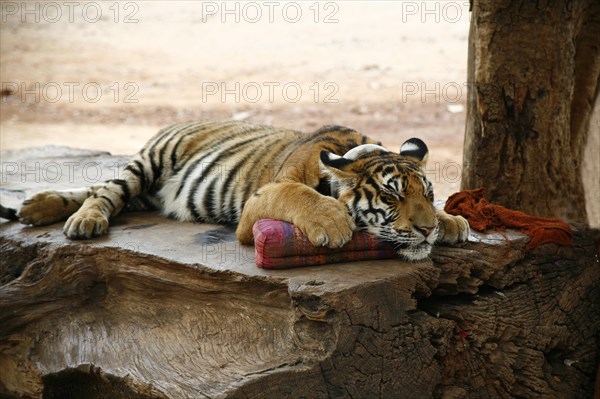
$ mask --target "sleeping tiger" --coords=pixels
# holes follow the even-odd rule
[[[260,218],[271,218],[291,222],[300,228],[313,245],[335,248],[342,246],[350,240],[354,230],[365,230],[383,240],[393,243],[399,255],[405,259],[415,261],[428,257],[434,242],[455,243],[466,240],[469,230],[468,222],[460,216],[452,216],[434,208],[432,187],[424,172],[428,154],[427,146],[419,139],[410,139],[403,144],[399,154],[389,151],[371,139],[350,128],[338,126],[326,126],[309,135],[295,131],[232,121],[228,122],[192,122],[173,125],[158,132],[127,165],[117,179],[83,189],[41,192],[24,201],[17,215],[22,224],[44,225],[67,219],[63,232],[70,239],[87,239],[108,233],[109,219],[125,209],[158,209],[167,216],[178,220],[237,225],[236,234],[241,244],[253,244],[252,226]]]

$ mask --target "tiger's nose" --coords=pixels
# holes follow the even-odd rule
[[[427,226],[420,226],[414,225],[414,228],[426,237],[427,237],[432,233],[435,228],[435,226],[431,227]]]

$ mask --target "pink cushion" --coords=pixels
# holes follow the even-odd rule
[[[256,262],[258,267],[269,269],[279,269],[331,263],[378,259],[396,258],[397,256],[391,244],[377,241],[376,237],[364,232],[355,232],[351,241],[341,248],[334,249],[323,247],[316,247],[311,244],[303,233],[294,225],[283,221],[268,219],[261,219],[254,224],[253,228]]]

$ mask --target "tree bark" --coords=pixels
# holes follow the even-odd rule
[[[484,187],[488,198],[494,202],[535,215],[559,217],[571,221],[587,222],[583,180],[581,174],[583,154],[590,128],[590,118],[595,99],[598,95],[600,68],[600,3],[596,0],[530,2],[525,0],[513,1],[480,0],[473,3],[469,43],[469,59],[468,70],[469,90],[463,164],[462,189]]]

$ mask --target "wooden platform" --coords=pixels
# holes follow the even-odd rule
[[[1,265],[0,272],[0,394],[11,397],[54,398],[280,398],[501,398],[518,397],[591,398],[600,352],[600,271],[597,231],[579,228],[572,247],[546,245],[526,254],[523,249],[528,237],[516,232],[472,235],[464,246],[436,248],[430,261],[409,264],[394,260],[349,263],[269,272],[255,267],[253,248],[238,245],[231,229],[219,226],[173,222],[155,214],[129,213],[114,219],[109,236],[85,242],[70,241],[63,236],[60,224],[35,229],[10,222],[0,224]],[[50,188],[76,187],[110,178],[126,158],[56,147],[48,158],[48,150],[2,154],[2,204],[13,205],[32,192]],[[61,172],[58,179],[49,174],[56,163]],[[90,175],[95,170],[103,172],[101,179]]]

